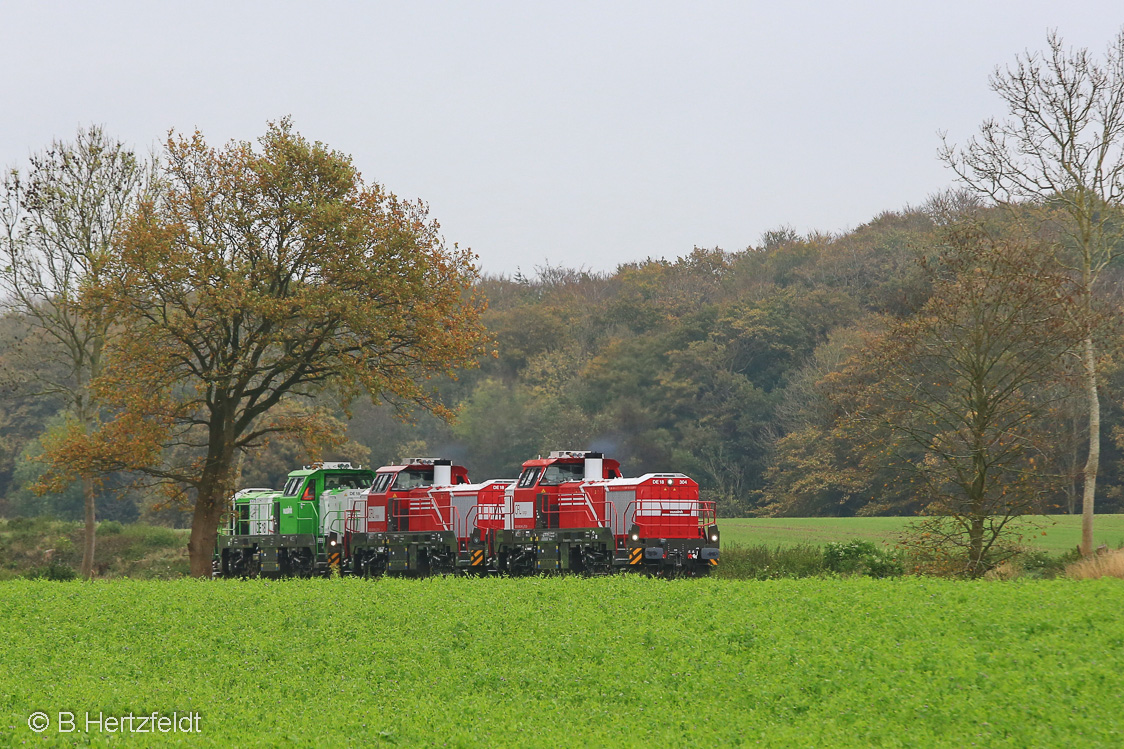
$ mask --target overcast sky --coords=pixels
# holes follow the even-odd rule
[[[1042,49],[1048,28],[1056,28],[1068,43],[1102,52],[1124,22],[1124,3],[1116,2],[878,2],[304,2],[0,2],[0,165],[18,165],[55,138],[71,138],[79,125],[99,124],[141,150],[157,146],[171,129],[200,129],[211,143],[258,138],[268,121],[290,114],[300,133],[352,155],[363,175],[402,196],[427,200],[447,239],[477,251],[483,271],[496,274],[550,264],[604,271],[647,256],[675,258],[698,246],[739,250],[759,243],[762,232],[788,224],[800,232],[849,230],[885,211],[915,205],[953,181],[936,157],[941,129],[958,142],[971,135],[984,117],[1003,113],[986,83],[990,72],[1026,49]]]

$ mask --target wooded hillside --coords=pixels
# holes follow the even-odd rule
[[[352,403],[347,446],[327,456],[383,465],[407,454],[439,455],[465,463],[474,479],[515,476],[522,460],[555,448],[598,449],[621,460],[627,473],[674,470],[695,476],[726,517],[754,514],[830,515],[907,514],[917,511],[924,500],[910,460],[925,461],[923,451],[888,450],[886,443],[841,428],[840,394],[847,394],[847,367],[875,334],[918,313],[929,299],[948,237],[939,200],[928,206],[886,213],[846,234],[799,236],[787,228],[765,234],[758,245],[737,251],[697,248],[675,261],[651,260],[624,265],[607,275],[556,265],[529,269],[512,277],[484,276],[478,287],[490,304],[484,318],[496,352],[456,381],[440,385],[443,400],[459,414],[451,426],[425,413],[412,423],[399,420],[391,407]],[[71,519],[81,516],[80,491],[35,498],[27,488],[37,475],[37,440],[62,406],[9,386],[0,400],[0,509],[8,516],[48,513]],[[1047,512],[1078,511],[1083,438],[1080,400],[1068,395],[1077,385],[1060,371],[1039,441],[1032,446],[1045,487],[1041,494]],[[1124,379],[1109,350],[1102,398],[1105,436],[1097,511],[1124,510],[1124,485],[1117,442],[1124,434],[1119,395]],[[287,470],[312,458],[297,443],[277,442],[241,461],[241,486],[278,486]],[[140,515],[183,523],[175,509],[158,510],[136,493],[120,498],[112,481],[102,491],[99,516],[129,520]],[[1119,271],[1113,267],[1099,287],[1106,310],[1116,306]],[[997,211],[976,214],[996,234],[1009,233]],[[19,331],[21,320],[10,315],[1,322],[9,342]]]

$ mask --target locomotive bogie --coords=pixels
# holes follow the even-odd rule
[[[496,531],[489,539],[496,551],[494,562],[490,567],[493,571],[515,575],[545,572],[607,573],[612,571],[615,541],[609,528],[575,528],[571,529],[525,529]]]
[[[314,547],[316,543],[315,536],[302,534],[276,535],[231,535],[219,537],[219,563],[216,572],[222,577],[257,577],[309,576],[316,571]]]

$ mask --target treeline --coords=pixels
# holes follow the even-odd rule
[[[496,356],[447,391],[460,416],[451,429],[432,423],[394,429],[399,448],[424,448],[464,460],[478,476],[512,476],[526,456],[565,446],[591,447],[618,456],[631,472],[678,470],[694,475],[727,516],[752,514],[799,515],[914,514],[930,503],[933,486],[923,488],[918,474],[927,452],[853,426],[838,398],[856,384],[855,363],[873,355],[872,344],[889,326],[912,319],[933,297],[934,274],[948,273],[948,227],[937,206],[885,214],[846,234],[799,236],[786,229],[767,234],[759,246],[736,252],[698,249],[674,262],[648,259],[603,276],[560,267],[537,268],[533,275],[484,279],[483,288],[492,305],[484,317],[497,342]],[[1035,414],[1034,445],[1026,445],[1043,483],[1035,487],[1036,511],[1077,512],[1086,438],[1083,408],[1071,361],[1062,356],[1048,375],[1032,384],[1050,389],[1038,395],[1050,408]],[[1122,497],[1118,439],[1120,373],[1107,356],[1102,399],[1102,453],[1098,511],[1119,511]],[[355,440],[372,445],[375,435],[360,418],[351,428]],[[976,211],[1001,236],[1005,219],[999,211]],[[1113,269],[1101,287],[1106,305],[1115,305]],[[379,461],[395,457],[376,450]]]
[[[698,248],[675,261],[653,260],[627,264],[606,275],[553,265],[509,277],[484,276],[478,287],[490,303],[483,320],[495,343],[494,352],[458,380],[441,384],[441,397],[458,415],[451,425],[425,412],[404,419],[392,408],[359,401],[351,407],[347,445],[323,456],[383,465],[409,454],[443,455],[465,463],[475,478],[514,476],[525,458],[559,448],[597,448],[620,459],[630,473],[675,470],[694,475],[726,516],[757,514],[824,515],[914,514],[929,500],[918,483],[915,467],[881,441],[839,428],[842,415],[834,398],[847,367],[888,324],[913,318],[933,295],[933,266],[947,250],[947,228],[933,205],[884,214],[848,233],[800,236],[787,228],[765,234],[759,246],[736,252]],[[47,514],[77,519],[83,510],[80,490],[37,497],[27,488],[38,476],[38,439],[56,417],[60,404],[7,391],[0,412],[0,488],[5,516]],[[1050,512],[1077,512],[1085,435],[1077,383],[1060,372],[1052,387],[1073,390],[1072,397],[1051,398],[1050,425],[1035,448],[1046,484],[1040,509]],[[1102,513],[1124,510],[1119,441],[1124,437],[1119,397],[1124,377],[1108,356],[1102,396],[1104,439],[1098,493]],[[277,441],[240,461],[241,486],[280,486],[286,471],[313,458],[297,442]],[[150,505],[121,478],[102,487],[98,514],[104,519],[153,519],[184,524],[187,518],[175,509]],[[1115,269],[1101,286],[1104,305],[1116,306]],[[990,217],[993,233],[1006,232],[999,209],[977,214]],[[16,329],[21,321],[8,315],[1,324]]]

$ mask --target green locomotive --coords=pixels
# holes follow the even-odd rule
[[[245,489],[234,495],[229,521],[219,532],[214,563],[214,574],[224,577],[271,577],[308,576],[327,573],[340,566],[343,540],[347,518],[354,508],[365,501],[367,492],[374,479],[374,471],[346,463],[318,463],[290,472],[283,490]]]

